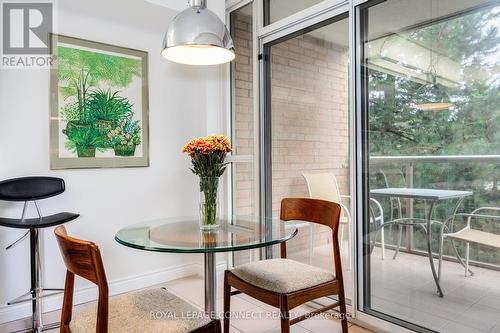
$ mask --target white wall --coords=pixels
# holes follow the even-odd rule
[[[228,87],[229,82],[228,81],[229,66],[210,66],[206,68],[206,82],[207,94],[206,105],[207,105],[206,124],[208,133],[224,133],[228,130],[228,125],[226,121],[227,114],[225,108],[227,107]],[[225,19],[225,1],[221,0],[207,1],[208,10],[209,9],[214,12],[223,22]]]
[[[63,177],[68,188],[64,194],[41,202],[42,211],[46,214],[64,211],[80,213],[82,217],[66,226],[70,233],[79,237],[95,241],[101,248],[112,293],[121,292],[148,284],[193,273],[201,263],[201,255],[158,254],[125,248],[114,241],[113,236],[118,229],[136,222],[161,217],[190,214],[195,215],[197,202],[196,179],[188,170],[189,161],[179,150],[188,138],[205,134],[208,127],[213,131],[216,126],[207,126],[207,114],[215,112],[220,105],[210,88],[215,89],[213,82],[219,80],[219,71],[174,64],[163,59],[159,54],[164,32],[175,12],[164,9],[165,26],[161,30],[156,24],[150,29],[134,24],[133,19],[127,24],[112,17],[96,17],[89,13],[59,8],[59,34],[149,51],[150,168],[66,170],[49,171],[49,76],[46,70],[0,70],[0,179],[31,175],[43,175]],[[28,241],[8,252],[2,249],[22,235],[23,231],[0,228],[0,322],[15,319],[29,314],[29,305],[7,307],[3,304],[29,289],[29,270]],[[43,250],[44,286],[59,287],[64,284],[64,268],[51,228],[43,233]],[[22,208],[21,204],[0,203],[0,216],[18,217]],[[47,303],[48,310],[59,306],[59,298]],[[87,300],[93,293],[80,292],[78,300]],[[141,16],[146,18],[153,5],[148,4]],[[82,290],[90,286],[80,281],[76,287]],[[207,92],[211,97],[207,107]]]

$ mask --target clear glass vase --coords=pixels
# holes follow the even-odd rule
[[[218,229],[219,225],[219,216],[218,193],[219,177],[200,177],[200,208],[199,214],[200,230],[214,230]]]

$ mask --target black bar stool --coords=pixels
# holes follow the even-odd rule
[[[48,288],[41,287],[41,274],[40,251],[39,245],[40,237],[40,229],[55,226],[68,222],[77,218],[79,214],[65,212],[43,217],[37,201],[58,195],[65,191],[65,184],[63,179],[51,177],[24,177],[20,178],[11,179],[0,182],[0,200],[9,201],[24,201],[23,211],[20,219],[8,218],[4,218],[0,217],[0,226],[22,229],[29,229],[22,237],[6,248],[7,250],[15,246],[25,239],[29,236],[30,240],[30,249],[31,287],[30,291],[9,302],[8,305],[16,304],[24,302],[31,302],[32,306],[32,323],[31,327],[17,332],[32,332],[39,333],[45,330],[53,329],[59,327],[59,323],[43,325],[42,320],[41,298],[53,295],[63,291],[62,289]],[[33,202],[37,211],[38,217],[34,218],[26,218],[27,209],[29,202]],[[46,294],[43,292],[51,292]]]

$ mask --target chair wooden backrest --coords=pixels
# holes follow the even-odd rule
[[[294,220],[303,221],[320,224],[329,227],[332,231],[332,239],[334,259],[334,265],[337,279],[342,279],[341,261],[340,254],[340,247],[338,237],[341,210],[341,206],[337,203],[324,200],[304,198],[286,198],[281,201],[280,219],[283,221],[289,221]],[[286,258],[286,241],[281,244],[281,258]]]
[[[99,294],[98,303],[96,333],[107,333],[108,327],[108,316],[109,294],[108,285],[100,252],[98,246],[92,242],[78,239],[68,236],[65,226],[61,225],[54,230],[65,265],[67,269],[61,320],[61,333],[70,333],[69,326],[72,316],[73,299],[74,289],[74,276],[77,275],[90,281],[97,285]]]

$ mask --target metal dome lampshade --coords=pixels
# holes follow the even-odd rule
[[[205,0],[189,0],[190,7],[177,15],[170,24],[164,39],[163,48],[161,53],[163,57],[174,62],[191,65],[213,65],[225,63],[232,61],[235,56],[233,42],[228,30],[224,24],[214,13],[207,9]]]

